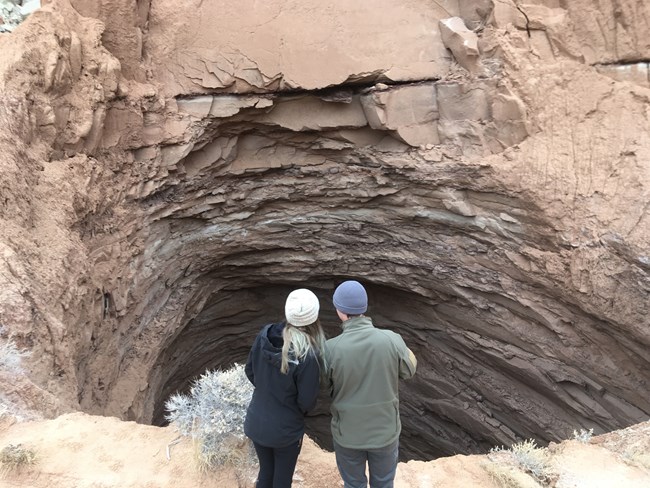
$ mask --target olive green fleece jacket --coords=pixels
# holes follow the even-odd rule
[[[331,410],[332,416],[331,427],[335,443],[347,448],[365,450],[384,447],[397,440],[401,431],[401,424],[399,414],[398,379],[410,378],[415,374],[416,360],[399,334],[387,330],[374,328],[370,317],[359,316],[349,319],[342,324],[343,330],[340,335],[327,341],[325,351],[328,368],[329,385],[332,398]]]

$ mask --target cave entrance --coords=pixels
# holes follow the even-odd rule
[[[474,289],[471,294],[459,287],[444,286],[441,280],[430,280],[426,289],[413,280],[411,288],[384,283],[375,277],[318,275],[314,274],[297,282],[290,280],[276,282],[259,280],[255,283],[241,279],[238,286],[223,287],[211,295],[201,310],[162,351],[149,385],[158,385],[153,396],[153,424],[164,424],[164,403],[172,393],[186,389],[191,381],[207,369],[228,368],[236,362],[244,362],[255,335],[265,323],[282,319],[285,297],[295,288],[308,287],[318,295],[321,305],[320,317],[328,337],[338,335],[340,323],[333,308],[331,298],[336,285],[346,279],[355,278],[363,282],[369,294],[369,315],[378,327],[389,328],[399,333],[418,358],[418,372],[414,378],[400,383],[401,415],[402,419],[401,454],[403,460],[428,460],[456,454],[484,453],[494,446],[507,445],[532,437],[541,444],[570,438],[574,430],[583,428],[602,433],[621,425],[631,425],[647,414],[622,396],[606,392],[588,372],[569,362],[560,347],[546,357],[540,347],[540,334],[550,334],[531,313],[497,295]],[[308,419],[307,433],[323,448],[331,449],[328,400],[323,393],[315,411]]]
[[[419,364],[417,377],[400,383],[402,426],[401,454],[403,458],[425,460],[460,452],[479,452],[487,450],[499,440],[486,433],[468,431],[464,426],[441,414],[438,406],[445,405],[447,414],[453,411],[464,412],[473,394],[459,395],[458,388],[451,386],[453,380],[433,371],[448,371],[445,358],[449,351],[446,347],[453,339],[440,330],[431,329],[432,324],[442,320],[434,311],[439,295],[435,300],[389,286],[364,282],[369,294],[369,315],[378,327],[391,329],[399,333],[418,357]],[[331,298],[335,286],[347,277],[316,280],[302,284],[268,284],[238,289],[225,289],[213,294],[197,317],[193,319],[161,354],[158,368],[160,389],[156,395],[152,422],[156,425],[165,425],[164,403],[172,393],[187,390],[192,380],[208,369],[227,369],[235,363],[245,362],[255,335],[264,324],[284,319],[284,301],[291,290],[303,286],[309,287],[318,295],[321,305],[320,318],[328,338],[338,335],[340,322],[335,313]],[[329,400],[323,391],[317,407],[307,419],[307,433],[323,448],[332,449],[329,427]],[[435,380],[439,388],[434,398],[426,386],[433,376],[441,376]]]

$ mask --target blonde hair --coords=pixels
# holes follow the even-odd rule
[[[287,374],[289,369],[289,361],[292,359],[299,362],[303,360],[309,353],[313,353],[317,359],[322,372],[324,369],[324,359],[323,355],[325,343],[325,335],[318,319],[314,323],[301,327],[296,327],[287,322],[283,331],[283,340],[281,368],[280,369],[283,374]]]

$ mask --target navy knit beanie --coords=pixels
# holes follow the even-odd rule
[[[333,295],[333,302],[336,309],[348,315],[359,315],[367,311],[368,302],[366,290],[364,288],[359,282],[350,280],[345,282],[338,286]]]

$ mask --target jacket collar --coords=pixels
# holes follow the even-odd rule
[[[342,328],[344,332],[354,330],[365,328],[372,328],[373,326],[371,317],[361,316],[359,317],[354,317],[342,323]]]

